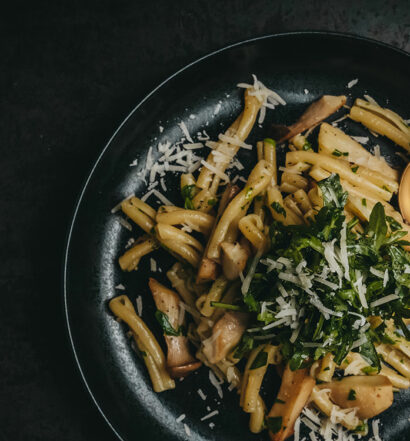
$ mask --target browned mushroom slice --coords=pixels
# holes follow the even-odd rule
[[[246,239],[239,242],[233,243],[225,242],[221,243],[222,255],[222,266],[223,272],[225,276],[228,280],[236,280],[244,270],[248,259],[251,254],[251,250],[249,244]]]
[[[203,342],[203,352],[211,363],[217,363],[225,358],[228,353],[238,344],[247,326],[248,316],[246,313],[236,312],[230,312],[225,313],[215,324],[212,330],[212,336]]]
[[[267,418],[267,423],[270,430],[269,434],[272,441],[283,441],[294,433],[294,424],[308,400],[315,384],[314,378],[310,377],[308,369],[291,370],[288,363],[283,373],[281,386],[274,404]]]
[[[213,280],[216,280],[220,273],[220,268],[219,264],[210,259],[206,257],[208,248],[208,245],[207,245],[204,252],[203,257],[200,263],[199,267],[196,281],[198,284]],[[215,220],[214,226],[209,237],[211,238],[213,236],[213,232],[217,224],[217,223],[226,207],[233,198],[239,193],[240,189],[238,186],[229,184],[226,188],[221,198],[219,205],[217,216]]]
[[[337,96],[325,95],[310,105],[302,115],[297,122],[289,126],[284,126],[276,125],[273,127],[274,131],[273,137],[280,143],[285,141],[315,126],[335,112],[346,103],[346,96]]]
[[[173,378],[183,377],[187,375],[192,371],[197,369],[201,366],[201,362],[195,359],[190,352],[188,338],[182,335],[170,335],[164,332],[164,336],[167,346],[167,369]],[[149,282],[149,287],[152,293],[157,309],[166,316],[166,320],[175,332],[180,328],[179,320],[180,314],[180,299],[178,294],[164,286],[154,279],[150,277]]]

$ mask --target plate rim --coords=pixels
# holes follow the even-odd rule
[[[70,349],[75,361],[76,370],[80,375],[82,383],[91,399],[106,423],[111,430],[120,441],[126,441],[114,426],[98,402],[88,382],[79,359],[71,329],[71,323],[68,302],[67,278],[69,265],[68,265],[71,241],[78,213],[85,193],[96,169],[110,145],[122,128],[132,116],[148,99],[159,91],[164,86],[173,79],[193,66],[205,60],[223,52],[251,43],[271,39],[283,37],[308,36],[328,36],[358,41],[372,44],[395,52],[406,57],[410,57],[410,52],[401,49],[384,42],[372,38],[361,36],[356,34],[332,31],[314,30],[300,30],[296,31],[284,32],[269,34],[238,41],[222,47],[206,54],[190,62],[168,76],[155,87],[136,104],[118,126],[105,144],[103,148],[94,161],[92,166],[81,186],[81,190],[76,199],[72,213],[69,219],[63,250],[62,269],[62,303],[64,319],[64,326]]]

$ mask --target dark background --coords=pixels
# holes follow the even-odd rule
[[[92,403],[80,380],[66,338],[61,303],[61,271],[63,250],[68,226],[76,199],[93,162],[109,137],[131,109],[156,85],[185,64],[209,52],[234,42],[260,35],[296,30],[328,30],[353,33],[383,41],[405,50],[410,51],[410,7],[406,1],[239,1],[128,1],[56,2],[13,3],[0,8],[0,371],[0,440],[77,440],[114,440],[114,436]]]

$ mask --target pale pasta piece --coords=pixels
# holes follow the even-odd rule
[[[141,238],[141,239],[138,243],[128,250],[119,258],[119,262],[120,266],[123,271],[131,271],[137,269],[140,259],[144,256],[150,253],[159,247],[158,243],[155,238],[146,236]]]
[[[303,189],[298,190],[292,194],[292,196],[294,200],[298,205],[303,213],[305,214],[311,210],[313,208],[311,203],[307,194]]]
[[[181,174],[180,181],[180,185],[182,191],[186,186],[196,185],[195,184],[195,180],[194,176],[190,173],[186,174]]]
[[[138,317],[132,304],[127,296],[123,295],[113,299],[109,302],[109,306],[114,315],[125,322],[130,328],[133,334],[136,343],[143,356],[144,361],[148,369],[151,380],[153,384],[153,388],[155,392],[161,392],[166,390],[175,388],[175,382],[170,377],[166,369],[166,362],[164,354],[160,346],[151,332],[142,319]]]
[[[264,233],[263,234],[264,227],[262,219],[256,214],[250,214],[240,219],[238,226],[240,231],[251,244],[257,249],[265,249],[267,245],[267,239]]]
[[[208,294],[205,295],[202,306],[198,308],[201,314],[206,317],[211,317],[215,310],[214,306],[211,306],[211,302],[219,302],[225,290],[227,289],[229,282],[224,276],[221,276],[215,280],[210,289]],[[198,304],[197,302],[197,306],[201,306]]]
[[[263,160],[264,161],[259,161],[250,174],[246,186],[229,204],[223,213],[210,240],[207,253],[207,257],[216,261],[220,261],[220,244],[224,241],[230,225],[234,222],[238,222],[240,217],[245,216],[247,209],[254,198],[264,190],[269,184],[272,178],[272,166]]]
[[[390,365],[404,376],[410,380],[410,359],[405,355],[396,350],[388,345],[384,344],[380,344],[376,346],[376,350],[378,354],[382,356],[384,361]]]
[[[181,263],[177,262],[172,266],[170,270],[167,271],[167,276],[173,286],[187,305],[192,308],[195,308],[195,293],[191,291],[188,287],[185,279],[179,274],[184,271],[182,267]],[[197,317],[193,317],[194,319]]]
[[[301,161],[307,162],[313,165],[317,165],[330,172],[339,174],[340,178],[348,181],[354,185],[362,187],[365,190],[374,194],[382,200],[389,201],[392,195],[391,192],[385,190],[377,186],[371,182],[357,175],[352,171],[347,163],[334,158],[325,156],[314,152],[306,151],[287,152],[286,159],[286,164],[291,165]]]
[[[292,197],[292,195],[289,195],[284,198],[284,206],[288,208],[288,209],[292,211],[298,216],[302,218],[303,218],[304,214],[300,209]]]
[[[170,225],[186,225],[192,229],[196,231],[200,232],[204,234],[208,234],[212,228],[212,226],[215,218],[211,215],[194,210],[179,209],[168,211],[166,206],[166,210],[158,210],[156,217],[157,223],[162,223]]]
[[[188,244],[170,239],[165,240],[161,240],[161,245],[168,251],[172,254],[181,259],[195,268],[199,266],[201,256],[200,253],[193,248]]]
[[[267,190],[267,200],[269,208],[273,218],[277,221],[281,222],[285,225],[299,225],[304,223],[304,221],[292,211],[284,205],[283,199],[281,193],[277,187],[272,187]]]
[[[317,375],[317,379],[324,382],[328,382],[332,381],[332,379],[336,366],[335,362],[333,360],[334,357],[332,353],[327,353],[323,358],[321,362],[320,369],[319,373]]]
[[[151,231],[155,224],[154,220],[156,215],[156,211],[146,203],[135,197],[126,200],[121,203],[121,208],[123,212],[147,233],[151,233]]]
[[[390,179],[398,181],[399,177],[399,172],[388,165],[383,159],[379,159],[373,155],[356,141],[341,130],[326,123],[322,123],[320,129],[318,138],[319,148],[319,152],[334,158],[334,153],[338,154],[341,153],[340,159],[346,162],[352,162],[359,165],[364,165],[370,169],[377,171]]]
[[[249,427],[250,431],[255,434],[259,433],[263,430],[266,411],[266,406],[262,398],[258,394],[255,410],[250,414]]]
[[[350,111],[349,116],[352,119],[363,124],[370,130],[379,134],[386,136],[398,145],[410,152],[410,133],[407,133],[401,130],[389,122],[383,117],[375,114],[367,110],[365,110],[357,106],[353,106]]]
[[[282,185],[286,183],[290,185],[299,189],[307,190],[308,186],[308,180],[304,177],[298,174],[291,173],[287,172],[283,172],[281,179],[281,188],[282,192]]]
[[[162,223],[158,223],[155,228],[157,236],[161,242],[168,240],[178,241],[185,244],[190,246],[197,250],[198,252],[202,253],[204,248],[200,242],[192,236],[181,230],[171,225],[166,224]]]

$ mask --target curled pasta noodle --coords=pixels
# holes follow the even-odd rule
[[[331,157],[324,156],[314,152],[306,151],[297,151],[293,152],[288,152],[286,156],[286,166],[291,165],[301,161],[307,162],[313,165],[317,165],[330,172],[339,174],[340,178],[348,181],[354,185],[359,186],[375,195],[381,199],[387,201],[391,199],[392,194],[388,191],[377,186],[373,183],[359,176],[352,171],[347,163]]]
[[[292,197],[292,195],[288,195],[288,196],[284,198],[284,206],[295,213],[295,214],[301,218],[303,218],[304,215]]]
[[[403,354],[401,354],[393,348],[392,348],[385,344],[378,344],[376,348],[377,353],[381,355],[386,363],[390,365],[407,378],[410,379],[410,359]]]
[[[280,186],[281,191],[288,192],[287,188],[296,188],[296,190],[299,189],[307,190],[308,186],[308,182],[307,179],[302,176],[298,174],[286,172],[283,172],[281,179],[281,188]],[[286,190],[283,190],[283,188],[286,188]],[[283,185],[286,184],[286,187]]]
[[[178,241],[192,247],[201,253],[203,252],[203,247],[201,243],[193,237],[185,232],[171,225],[166,224],[158,223],[155,228],[158,237],[161,241],[166,240]]]
[[[212,227],[214,221],[214,217],[208,214],[194,210],[178,209],[168,212],[162,212],[158,211],[156,218],[157,223],[161,223],[171,225],[181,225],[185,224],[194,230],[200,232],[204,234],[208,234]]]
[[[266,406],[262,398],[258,394],[257,402],[255,408],[255,410],[250,414],[249,427],[250,431],[253,433],[259,433],[263,430],[264,426],[264,422],[266,411]]]
[[[311,203],[307,194],[303,189],[300,189],[295,192],[294,192],[292,196],[295,201],[305,215],[308,212],[313,208]]]
[[[122,202],[121,207],[122,211],[139,226],[147,233],[151,233],[151,231],[154,226],[154,220],[156,215],[156,211],[146,203],[135,197],[131,198]]]
[[[398,145],[410,152],[410,133],[406,133],[387,121],[382,117],[361,108],[357,106],[352,106],[349,116],[353,120],[361,123],[371,130],[387,137],[393,141]]]
[[[243,409],[245,405],[246,388],[247,390],[248,381],[250,370],[250,368],[258,355],[264,348],[264,345],[261,345],[254,349],[253,349],[249,355],[245,368],[244,373],[242,379],[240,394],[240,405]]]
[[[182,259],[183,261],[188,263],[195,268],[198,267],[200,260],[200,254],[194,249],[190,246],[184,243],[170,239],[160,241],[161,245],[167,249],[172,254]]]
[[[221,217],[210,240],[207,255],[208,258],[218,261],[220,257],[220,245],[224,240],[231,223],[237,220],[241,217],[245,216],[247,208],[255,196],[262,192],[268,185],[272,177],[272,167],[264,161],[259,161],[252,171],[248,179],[246,187],[230,202]]]
[[[323,155],[330,157],[334,156],[335,149],[337,150],[342,154],[339,159],[346,162],[352,162],[358,164],[365,164],[369,168],[377,171],[389,178],[397,181],[399,177],[399,172],[388,165],[385,161],[374,156],[356,141],[341,130],[326,123],[322,123],[320,129],[318,138],[319,152]]]
[[[203,316],[207,317],[211,317],[216,308],[211,306],[211,302],[218,302],[221,298],[224,292],[227,289],[229,281],[223,276],[221,276],[215,280],[210,289],[209,293],[205,295],[204,300],[202,306],[198,308]],[[199,304],[196,305],[200,306]]]
[[[109,306],[114,315],[126,323],[131,330],[138,348],[142,352],[143,358],[148,370],[153,386],[155,392],[162,392],[162,391],[175,388],[175,383],[170,377],[166,369],[166,363],[164,353],[153,335],[142,319],[138,317],[132,304],[126,295],[122,295],[113,299],[109,302]]]
[[[180,185],[182,191],[186,186],[196,185],[195,184],[195,180],[194,176],[190,173],[186,173],[188,174],[181,174],[180,181]]]
[[[269,363],[273,361],[277,361],[278,351],[278,347],[271,345],[266,345],[257,353],[264,351],[267,355],[267,363],[263,366],[252,370],[248,367],[247,383],[245,387],[245,392],[243,400],[243,410],[248,413],[252,413],[256,411],[258,406],[258,402],[259,394],[263,379],[266,373]]]
[[[321,362],[319,373],[317,375],[317,379],[324,382],[330,382],[332,379],[336,366],[335,362],[333,361],[334,355],[333,357],[332,353],[327,353],[323,358]]]
[[[140,259],[144,256],[150,253],[158,248],[158,243],[156,239],[151,237],[146,236],[142,238],[138,243],[128,250],[119,258],[119,262],[120,266],[123,271],[131,271],[137,269]]]
[[[184,278],[179,275],[179,272],[183,271],[181,263],[177,262],[172,266],[170,270],[167,271],[167,276],[173,286],[179,294],[185,303],[192,308],[195,308],[195,297],[193,291],[189,290],[185,281]]]
[[[285,225],[296,225],[303,224],[303,220],[287,207],[284,204],[283,199],[281,193],[277,187],[270,187],[267,191],[267,200],[269,208],[273,218],[278,221],[283,223]],[[278,204],[279,206],[275,205]]]
[[[256,249],[264,249],[267,244],[267,239],[263,231],[264,227],[262,219],[256,214],[250,214],[240,219],[238,225],[239,229],[248,241],[249,240]]]

